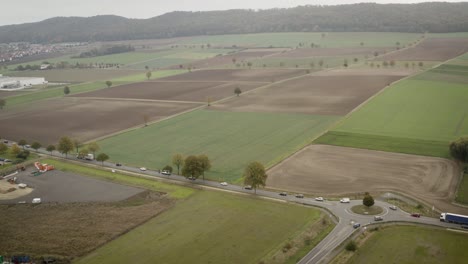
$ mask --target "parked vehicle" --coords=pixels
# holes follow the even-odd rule
[[[381,216],[374,216],[374,221],[382,221],[383,219],[383,217]]]
[[[449,213],[441,213],[440,217],[440,221],[459,224],[468,225],[468,216],[464,215],[455,214]]]
[[[32,202],[33,204],[37,204],[41,203],[41,198],[33,198]]]
[[[350,198],[342,198],[340,201],[340,203],[350,203]]]

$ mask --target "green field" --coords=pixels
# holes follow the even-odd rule
[[[425,227],[411,226],[395,226],[382,229],[374,233],[347,263],[397,263],[401,264],[412,263],[449,263],[453,264],[460,263],[466,263],[468,256],[468,235],[465,233],[457,233],[444,230]]]
[[[175,207],[152,219],[147,223],[112,241],[76,262],[89,264],[100,263],[164,263],[257,263],[266,256],[281,249],[284,242],[295,237],[320,218],[320,212],[313,209],[259,199],[254,197],[238,196],[226,193],[218,192],[199,191],[187,199],[178,203]]]
[[[298,32],[296,33],[272,33],[250,34],[228,35],[205,36],[195,37],[181,41],[181,43],[188,44],[205,44],[231,46],[235,45],[240,46],[265,47],[295,47],[302,43],[306,46],[310,46],[311,43],[317,44],[321,47],[326,48],[355,47],[360,47],[362,41],[365,47],[394,47],[398,41],[403,45],[414,42],[421,37],[421,34],[403,33],[384,33],[362,32],[336,32],[326,33],[325,37],[322,37],[322,33],[304,33]]]
[[[130,66],[133,68],[143,69],[147,66],[156,68],[169,66],[192,61],[203,58],[213,57],[217,55],[229,52],[229,50],[221,49],[207,49],[195,48],[193,49],[170,49],[161,51],[149,52],[142,52],[138,51],[115,54],[86,58],[71,58],[76,55],[65,55],[63,56],[45,60],[41,60],[12,65],[8,67],[10,70],[15,68],[20,65],[24,66],[28,64],[32,65],[39,64],[39,65],[46,61],[50,63],[67,62],[72,65],[79,63],[83,64],[98,63],[106,63],[126,65]]]
[[[103,151],[116,161],[124,161],[128,164],[156,169],[160,169],[166,165],[171,164],[172,154],[179,153],[186,155],[193,155],[206,154],[212,162],[212,169],[206,175],[209,179],[238,183],[245,167],[248,163],[255,160],[261,162],[267,167],[273,165],[312,141],[314,137],[328,128],[339,117],[292,114],[249,113],[199,110],[160,122],[151,126],[135,130],[99,141]]]
[[[462,180],[458,186],[458,189],[455,200],[460,203],[464,204],[468,204],[468,173],[465,173],[463,176]],[[468,166],[468,165],[466,165],[464,166]]]
[[[23,104],[30,103],[42,100],[54,98],[63,97],[64,95],[63,90],[64,86],[57,87],[52,87],[45,89],[20,95],[12,96],[6,98],[6,109],[17,106]],[[88,92],[105,88],[107,87],[104,81],[98,81],[96,82],[84,83],[72,85],[69,85],[71,95],[79,93]],[[121,85],[130,83],[143,81],[147,79],[145,73],[137,74],[111,79],[113,86]],[[164,70],[152,73],[151,79],[155,79],[169,76],[179,74],[185,72],[184,70]]]
[[[449,142],[461,136],[468,134],[468,103],[468,87],[460,83],[424,80],[416,78],[408,79],[391,86],[358,110],[353,113],[330,132],[316,142],[327,144],[348,146],[425,155],[447,157],[447,150]]]

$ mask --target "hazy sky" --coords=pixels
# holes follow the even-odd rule
[[[117,15],[132,18],[147,18],[152,17],[173,11],[195,11],[216,10],[239,9],[262,9],[292,7],[300,5],[318,5],[325,4],[332,5],[365,2],[388,3],[416,3],[430,1],[406,0],[381,0],[367,1],[345,0],[341,1],[333,0],[233,0],[139,0],[0,0],[1,13],[0,18],[0,25],[16,24],[40,21],[49,18],[59,16],[89,16],[109,14]],[[446,2],[462,2],[459,0],[443,0]]]

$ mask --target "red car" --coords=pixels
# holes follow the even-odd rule
[[[413,217],[420,218],[421,216],[421,214],[419,213],[412,213],[411,216]]]

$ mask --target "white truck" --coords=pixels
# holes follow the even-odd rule
[[[340,203],[350,203],[350,198],[342,198],[340,201]]]

